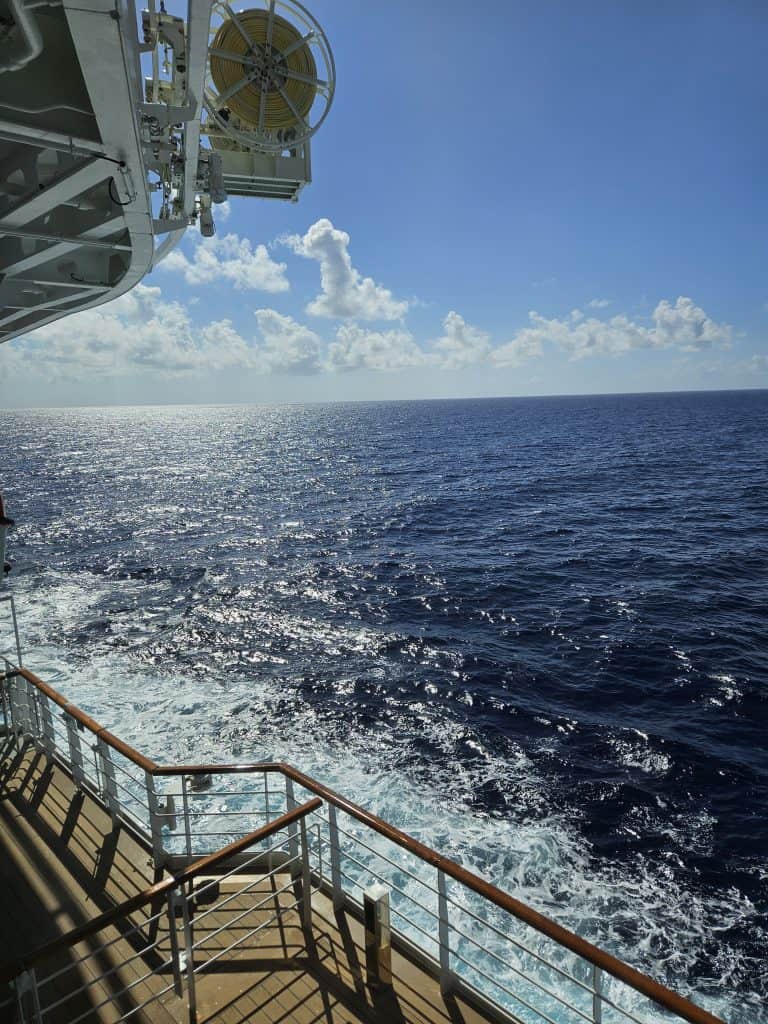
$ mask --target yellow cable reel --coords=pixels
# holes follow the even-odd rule
[[[291,23],[275,13],[262,9],[251,9],[239,13],[221,23],[210,47],[210,74],[218,94],[218,102],[246,125],[262,130],[273,131],[304,127],[317,93],[317,68],[312,52],[303,37]]]

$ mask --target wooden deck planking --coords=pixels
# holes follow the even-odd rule
[[[254,880],[249,894],[237,895],[223,908],[201,902],[194,919],[197,1013],[198,1024],[290,1024],[354,1024],[485,1024],[497,1020],[457,997],[441,995],[437,979],[410,959],[393,949],[393,987],[373,990],[366,984],[363,926],[353,914],[335,912],[326,895],[314,893],[312,932],[306,933],[295,908],[269,924],[278,903],[285,908],[298,900],[287,873]],[[6,756],[0,781],[0,879],[9,902],[8,913],[0,917],[0,961],[12,960],[150,886],[156,879],[149,851],[124,829],[115,827],[100,803],[80,792],[66,773],[32,748],[21,755]],[[114,1004],[93,1008],[170,956],[170,941],[163,916],[155,949],[137,956],[143,943],[112,926],[45,966],[42,975],[93,952],[95,945],[113,939],[109,948],[58,977],[44,994],[45,1003],[63,997],[96,973],[112,972],[86,993],[70,999],[45,1019],[47,1024],[66,1024],[88,1010],[87,1020],[112,1024],[173,981],[170,967],[142,982]],[[128,1019],[149,1024],[188,1024],[186,1003],[171,991]],[[234,876],[221,884],[220,899],[250,880]],[[239,947],[211,963],[213,957],[239,938]],[[135,923],[150,913],[149,909],[132,915]],[[9,919],[20,923],[18,928],[7,927]]]

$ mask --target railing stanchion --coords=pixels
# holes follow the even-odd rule
[[[330,848],[331,875],[333,894],[333,908],[338,911],[343,908],[344,900],[341,866],[341,856],[336,808],[333,804],[328,803],[329,836]]]
[[[73,778],[77,786],[81,787],[85,781],[85,774],[78,726],[74,718],[65,712],[65,721],[68,743],[71,768]]]
[[[297,861],[299,856],[299,847],[298,830],[296,824],[292,823],[288,828],[288,842],[290,862],[290,874],[292,879],[296,878],[300,871]],[[297,805],[294,793],[293,781],[286,776],[286,810],[291,812]]]
[[[175,994],[180,998],[183,993],[182,965],[177,928],[177,907],[181,910],[180,903],[184,901],[184,896],[173,890],[168,893],[167,898],[168,925]]]
[[[117,817],[120,809],[113,763],[110,748],[100,736],[97,741],[98,760],[101,768],[101,795],[108,809],[113,820]]]
[[[188,790],[189,782],[189,777],[185,775],[181,778],[182,786],[182,805],[184,818],[185,846],[187,856],[192,857],[192,852],[191,818],[190,813]]]
[[[305,930],[310,930],[312,925],[312,909],[311,900],[312,890],[308,840],[306,824],[306,819],[302,817],[300,823],[301,869],[301,888],[302,892],[301,913],[302,924]]]
[[[147,795],[147,802],[151,837],[154,861],[156,867],[162,864],[165,859],[165,853],[163,845],[162,823],[159,811],[159,804],[155,787],[154,778],[150,772],[145,772],[145,784]]]
[[[25,678],[17,676],[17,693],[19,696],[19,705],[21,724],[23,735],[33,740],[36,732],[33,722],[32,688]]]
[[[601,969],[593,964],[592,971],[593,1005],[593,1024],[602,1024],[603,1017],[602,1014],[602,995],[603,973]]]
[[[446,994],[452,986],[452,978],[450,964],[450,927],[446,877],[443,870],[437,869],[438,908],[438,928],[440,972],[440,988],[442,993]]]
[[[41,743],[45,752],[50,756],[53,756],[56,745],[56,740],[54,728],[53,718],[48,698],[43,695],[38,695],[39,718],[41,737]]]
[[[43,1020],[41,1010],[36,977],[34,967],[25,971],[17,978],[15,983],[17,1004],[20,1021],[24,1024],[42,1024]],[[25,1002],[31,1003],[31,1015],[27,1015],[25,1008]],[[29,1000],[25,999],[29,995]]]
[[[194,948],[192,924],[189,909],[188,897],[182,888],[180,892],[180,899],[182,914],[185,949],[184,961],[187,978],[189,1017],[191,1024],[195,1024],[197,1020],[195,983],[194,964]]]

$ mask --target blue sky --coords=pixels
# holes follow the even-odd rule
[[[313,142],[313,181],[296,205],[233,198],[213,244],[202,246],[192,228],[178,253],[127,298],[0,348],[0,401],[8,405],[178,401],[288,401],[566,393],[768,386],[768,288],[764,263],[768,212],[765,48],[768,8],[761,2],[484,2],[353,3],[348,0],[314,0],[308,5],[324,26],[336,56],[338,84],[333,110]]]

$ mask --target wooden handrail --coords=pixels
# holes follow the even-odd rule
[[[49,956],[76,944],[198,876],[207,872],[232,856],[242,852],[254,844],[284,829],[322,806],[322,799],[314,798],[256,830],[190,865],[178,875],[155,884],[88,922],[45,944],[20,959],[0,965],[0,984],[7,983]]]
[[[491,903],[633,988],[655,1002],[692,1024],[726,1024],[721,1020],[670,989],[560,925],[387,822],[286,763],[265,762],[227,764],[159,765],[139,753],[109,732],[78,708],[70,704],[56,691],[26,669],[18,668],[13,670],[42,691],[84,726],[145,771],[155,776],[216,774],[279,773],[294,781],[420,859],[430,864]]]
[[[155,762],[141,754],[128,744],[112,733],[81,709],[67,700],[52,687],[26,668],[16,666],[8,675],[19,675],[44,694],[84,728],[144,771],[153,773],[157,767]]]
[[[161,766],[154,773],[163,775],[184,774],[230,774],[243,771],[279,773],[291,779],[413,855],[440,870],[486,900],[582,958],[610,974],[655,1002],[692,1024],[726,1024],[721,1020],[675,992],[528,906],[479,876],[433,850],[406,833],[286,763],[259,762],[247,765],[213,765]]]

